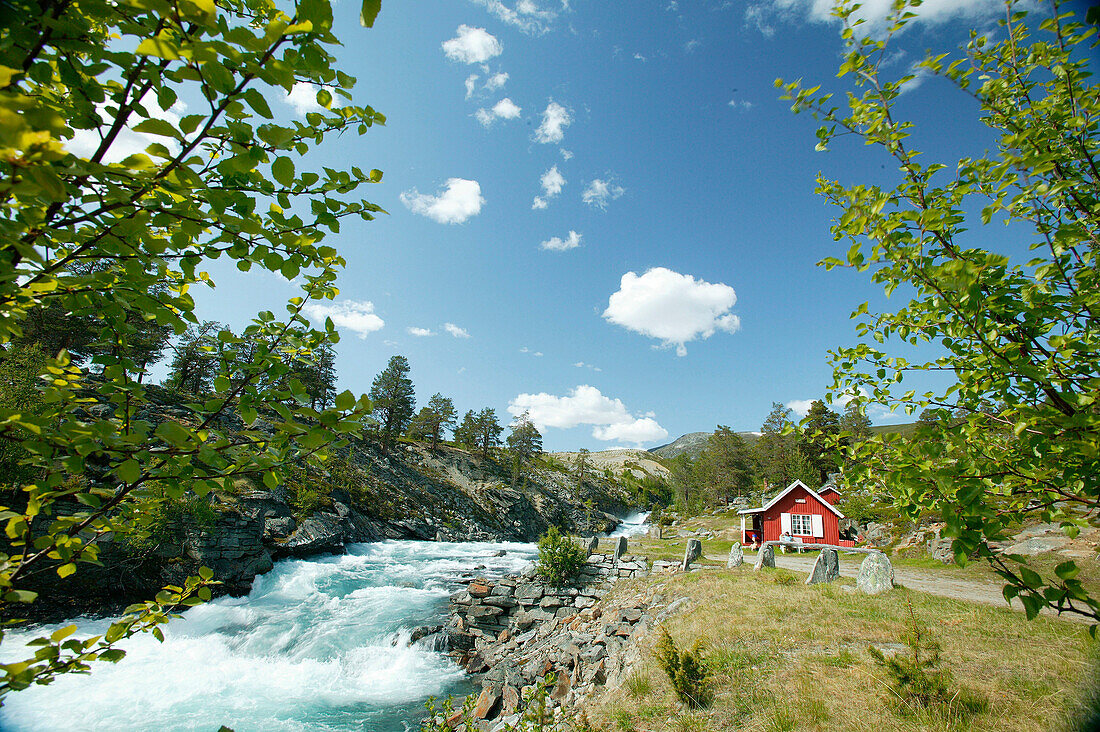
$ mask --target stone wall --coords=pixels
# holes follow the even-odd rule
[[[480,578],[469,581],[467,588],[451,596],[452,619],[446,630],[453,656],[471,673],[484,673],[482,692],[473,712],[480,728],[493,729],[516,723],[524,699],[539,681],[553,673],[556,682],[551,694],[551,706],[566,706],[588,697],[623,669],[623,654],[629,643],[651,626],[646,599],[632,598],[609,606],[600,602],[619,579],[644,576],[650,572],[645,558],[625,555],[616,560],[613,554],[591,554],[572,586],[557,588],[539,582],[533,568],[519,576],[511,576],[492,582]]]

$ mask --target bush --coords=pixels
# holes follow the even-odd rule
[[[545,582],[560,587],[573,577],[584,564],[587,558],[585,550],[569,537],[562,535],[556,527],[551,526],[539,540],[538,545],[539,556],[536,568],[537,573]]]
[[[941,667],[940,646],[931,636],[931,631],[917,619],[911,604],[908,603],[908,626],[905,641],[911,652],[907,655],[899,654],[888,658],[878,649],[872,646],[868,648],[868,652],[879,666],[885,669],[890,677],[888,684],[894,698],[898,703],[898,711],[909,714],[918,714],[923,711],[941,712],[950,716],[968,717],[985,711],[988,702],[965,688],[953,688],[953,678],[949,670]]]
[[[677,697],[691,708],[699,708],[707,705],[710,700],[709,682],[710,672],[702,651],[703,645],[701,640],[697,640],[690,650],[682,651],[677,648],[671,636],[663,626],[655,651],[658,663],[668,676]]]

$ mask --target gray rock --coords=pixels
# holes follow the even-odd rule
[[[744,554],[742,545],[738,542],[735,542],[730,550],[727,562],[727,568],[733,568],[741,566],[744,562]]]
[[[814,564],[810,574],[806,580],[806,584],[812,584],[825,583],[833,581],[840,578],[838,552],[834,549],[822,549]]]
[[[620,536],[617,541],[614,556],[614,560],[617,561],[627,552],[627,546],[628,544],[626,536]]]
[[[869,553],[862,563],[856,581],[856,588],[863,593],[873,595],[885,592],[893,588],[894,584],[894,574],[892,566],[887,556],[881,552]]]
[[[766,545],[760,549],[754,570],[759,570],[762,568],[775,568],[774,546],[770,545]]]
[[[688,571],[692,562],[702,555],[702,547],[701,542],[697,539],[689,539],[686,545],[684,559],[681,567],[683,571]]]
[[[599,538],[598,536],[592,536],[587,542],[586,548],[588,556],[594,553],[598,550]]]

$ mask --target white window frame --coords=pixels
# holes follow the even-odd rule
[[[813,523],[811,514],[795,514],[791,513],[791,534],[802,536],[813,536]]]

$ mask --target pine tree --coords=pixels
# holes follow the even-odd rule
[[[196,395],[208,394],[212,389],[213,380],[217,376],[218,362],[216,335],[223,325],[215,321],[205,321],[197,327],[190,326],[172,347],[173,355],[165,385],[176,390]]]
[[[408,376],[410,369],[407,359],[403,356],[397,355],[391,357],[386,368],[374,380],[368,396],[373,406],[373,415],[379,421],[376,430],[380,437],[384,448],[391,447],[397,439],[406,429],[415,411],[415,396],[413,384]]]
[[[490,449],[501,444],[500,436],[503,431],[503,427],[499,423],[495,410],[491,408],[486,407],[477,414],[476,421],[476,433],[477,445],[480,449],[482,458],[487,460]]]
[[[473,410],[469,410],[464,416],[462,421],[454,431],[454,438],[455,442],[469,449],[475,449],[478,443],[477,432],[478,434],[478,415]]]
[[[802,433],[798,442],[798,448],[810,470],[814,480],[810,487],[815,488],[821,485],[826,479],[829,472],[835,471],[838,466],[836,449],[829,447],[831,438],[835,437],[840,431],[840,416],[826,407],[823,401],[814,399],[803,423]]]

